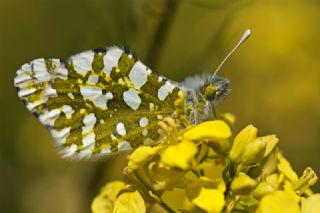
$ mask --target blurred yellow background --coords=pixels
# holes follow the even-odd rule
[[[0,85],[1,139],[0,158],[0,209],[4,212],[63,212],[88,212],[91,200],[101,185],[107,181],[120,179],[125,160],[124,156],[117,156],[101,162],[75,162],[63,160],[57,156],[50,134],[25,108],[18,98],[13,85],[13,81],[16,70],[24,63],[40,57],[53,57],[64,58],[81,51],[93,48],[114,45],[123,45],[129,47],[148,66],[173,80],[182,81],[186,76],[207,71],[213,71],[247,28],[252,30],[252,36],[222,68],[221,73],[231,81],[232,93],[218,108],[217,112],[233,112],[237,117],[234,133],[251,123],[258,127],[261,135],[275,133],[280,139],[280,147],[300,176],[304,167],[311,166],[320,174],[320,90],[320,26],[320,2],[316,0],[303,1],[299,0],[181,0],[85,0],[81,1],[45,0],[0,0],[0,60],[1,64]],[[319,183],[315,189],[320,191]]]

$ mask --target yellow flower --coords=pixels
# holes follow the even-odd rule
[[[175,188],[186,188],[192,181],[184,176],[185,172],[178,171],[177,169],[173,168],[160,167],[154,162],[149,165],[148,171],[148,175],[150,179],[152,182],[153,188],[157,191],[166,189],[169,190]]]
[[[223,181],[218,182],[220,181],[215,182],[207,178],[204,177],[199,180],[193,184],[192,184],[187,188],[187,192],[186,192],[189,199],[193,204],[206,211],[214,213],[215,212],[221,212],[224,206],[225,202],[224,196],[225,186]]]
[[[311,196],[303,201],[302,202],[301,213],[319,213],[320,211],[320,194],[315,194]]]
[[[247,175],[243,173],[240,173],[239,176],[236,177],[231,184],[231,189],[235,194],[246,195],[248,194],[256,187],[257,183],[256,181]]]
[[[275,135],[270,135],[262,137],[259,138],[267,143],[266,149],[264,155],[264,157],[268,156],[273,150],[277,144],[278,144],[279,140]]]
[[[191,161],[194,157],[197,151],[197,147],[194,143],[187,140],[185,140],[180,143],[173,145],[171,145],[166,148],[160,152],[160,161],[164,166],[173,167],[178,167],[182,169],[186,169],[190,168],[191,162]]]
[[[153,147],[147,146],[142,146],[138,148],[129,156],[128,169],[135,170],[151,159],[161,148],[160,146]]]
[[[255,164],[262,160],[264,158],[264,154],[266,149],[267,143],[264,141],[258,138],[245,146],[242,153],[241,154],[241,162],[246,165]]]
[[[294,183],[294,190],[301,194],[302,193],[308,188],[313,185],[318,181],[318,178],[315,172],[309,167],[307,167],[304,171],[302,176],[300,177],[298,181]]]
[[[259,184],[254,190],[252,194],[255,198],[260,200],[262,198],[266,195],[271,193],[275,191],[275,190],[271,184],[265,181],[264,182],[260,182]]]
[[[238,134],[235,138],[229,155],[230,159],[237,163],[242,163],[246,165],[255,164],[262,160],[264,158],[268,156],[278,143],[278,138],[274,135],[270,135],[262,137],[256,138],[257,134],[257,128],[251,125],[249,125]]]
[[[240,163],[241,161],[241,155],[243,150],[247,144],[248,144],[256,138],[257,132],[257,127],[256,129],[253,125],[249,125],[238,134],[235,138],[229,155],[230,159],[237,163]]]
[[[282,213],[286,212],[291,213],[300,213],[300,210],[299,205],[291,194],[284,191],[277,191],[275,192],[267,195],[263,197],[260,203],[258,208],[257,213]]]
[[[213,140],[224,140],[230,137],[231,135],[231,131],[228,125],[224,122],[220,120],[215,120],[213,121],[207,121],[200,124],[186,131],[183,136],[185,140],[190,140],[194,141],[206,139]]]
[[[278,170],[282,173],[293,183],[295,183],[298,179],[298,177],[294,170],[292,168],[290,164],[283,156],[280,152],[277,152],[276,155],[276,163]]]
[[[121,190],[126,188],[125,184],[123,182],[119,181],[113,181],[115,182],[110,182],[106,184],[103,188],[101,188],[99,195],[95,197],[92,203],[91,208],[93,213],[107,213],[112,212],[114,208],[114,204],[116,200],[116,198],[118,194]]]
[[[135,192],[127,192],[123,193],[117,198],[115,202],[114,207],[113,213],[122,213],[126,212],[131,213],[142,213],[146,212],[146,209],[145,204],[143,199],[138,191],[133,191]]]

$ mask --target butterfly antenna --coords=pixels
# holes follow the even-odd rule
[[[217,73],[226,61],[235,51],[236,50],[237,50],[240,45],[249,38],[251,34],[251,30],[249,29],[247,29],[244,33],[239,41],[236,45],[228,54],[223,60],[217,68],[212,76],[210,80],[211,83]]]

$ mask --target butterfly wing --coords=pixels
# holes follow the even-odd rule
[[[83,52],[70,57],[65,61],[53,58],[49,59],[40,58],[23,65],[17,72],[15,79],[15,86],[18,92],[18,96],[23,100],[28,110],[34,114],[50,131],[62,156],[75,159],[91,158],[96,156],[109,155],[116,152],[135,148],[144,144],[155,144],[160,137],[157,121],[166,116],[178,117],[184,107],[184,94],[181,87],[176,83],[168,80],[152,71],[129,52],[116,47]]]

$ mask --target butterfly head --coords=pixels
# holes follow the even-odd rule
[[[230,90],[229,85],[229,80],[219,75],[216,75],[212,80],[202,86],[201,91],[202,96],[208,101],[215,103],[220,102],[225,96],[229,94]]]

